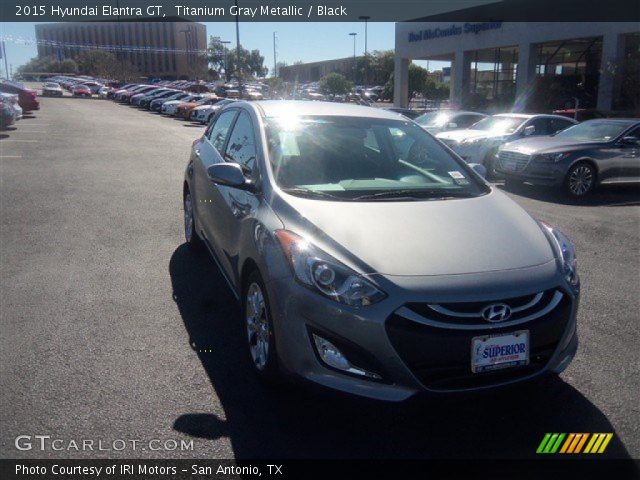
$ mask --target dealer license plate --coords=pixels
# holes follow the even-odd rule
[[[509,334],[489,335],[474,337],[471,343],[471,366],[472,372],[477,373],[529,364],[529,330],[521,330]]]

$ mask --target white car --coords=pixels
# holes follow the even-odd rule
[[[23,116],[23,110],[19,104],[19,99],[18,95],[14,94],[6,93],[0,93],[0,100],[4,101],[10,105],[13,110],[14,121],[20,120]]]
[[[493,163],[499,146],[507,142],[528,136],[539,135],[551,135],[567,128],[577,123],[576,121],[566,117],[555,115],[505,113],[484,118],[467,129],[447,131],[438,133],[436,137],[452,149],[468,163],[483,164],[491,174],[493,170]]]
[[[101,99],[106,99],[108,95],[109,92],[113,90],[111,87],[103,86],[98,91],[98,97]]]
[[[193,101],[196,101],[202,98],[203,96],[199,94],[194,94],[179,100],[171,100],[164,103],[161,108],[161,113],[164,115],[173,116],[175,113],[178,106],[182,103]]]
[[[190,113],[190,120],[199,122],[203,124],[208,124],[218,110],[228,104],[237,101],[232,99],[224,99],[212,105],[202,105],[194,108]]]

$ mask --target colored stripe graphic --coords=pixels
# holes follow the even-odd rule
[[[604,452],[613,437],[613,433],[568,433],[546,433],[537,448],[536,453],[541,454],[553,454],[557,453],[564,454],[579,454],[581,453],[600,454]]]
[[[544,448],[546,444],[551,436],[551,434],[549,433],[547,433],[539,445],[536,451],[536,453],[543,453]]]

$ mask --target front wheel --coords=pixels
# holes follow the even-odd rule
[[[243,291],[242,314],[245,328],[250,360],[260,380],[268,384],[278,384],[279,376],[275,339],[269,303],[266,290],[260,274],[255,270],[249,276],[246,282],[246,287]]]
[[[184,223],[185,239],[188,247],[193,251],[198,251],[202,250],[203,243],[196,231],[192,197],[189,191],[187,190],[184,195],[183,203],[184,217]]]
[[[579,162],[570,168],[565,178],[565,189],[572,197],[582,197],[587,195],[594,189],[596,181],[596,171],[594,166],[586,162]]]

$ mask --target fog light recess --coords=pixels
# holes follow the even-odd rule
[[[329,367],[355,375],[367,378],[376,379],[382,379],[378,374],[361,369],[351,364],[344,354],[332,343],[324,338],[314,333],[312,335],[316,350],[321,360]]]

